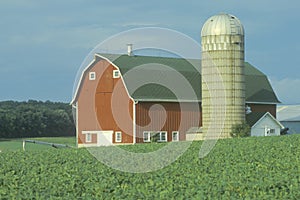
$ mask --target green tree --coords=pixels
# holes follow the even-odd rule
[[[233,125],[232,127],[231,134],[232,137],[246,137],[250,136],[251,129],[249,125],[245,122],[241,122],[243,123]]]
[[[6,101],[0,102],[0,138],[32,137],[61,136],[71,136],[75,135],[75,127],[73,122],[72,109],[70,105],[66,103],[54,102],[46,101],[46,102],[31,100],[25,102]]]

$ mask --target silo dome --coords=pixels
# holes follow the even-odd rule
[[[216,35],[244,35],[244,30],[243,26],[238,18],[232,15],[222,13],[211,17],[207,20],[203,26],[201,33],[201,36]]]

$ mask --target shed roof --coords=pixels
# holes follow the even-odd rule
[[[284,126],[275,118],[268,112],[253,112],[251,113],[246,115],[246,121],[250,127],[252,127],[256,125],[259,121],[268,116],[270,118],[276,123],[281,127],[279,128],[284,128]]]
[[[94,62],[88,66],[86,68],[82,73],[83,78],[85,71],[86,71],[101,59],[105,59],[112,63],[119,68],[126,86],[131,97],[136,100],[141,101],[156,101],[179,102],[190,101],[201,102],[201,60],[197,59],[190,59],[166,57],[142,56],[134,56],[110,54],[96,54]],[[279,103],[279,102],[265,74],[260,71],[245,61],[246,102],[274,104]],[[75,102],[79,92],[81,82],[80,80],[78,88],[73,98],[72,103]]]
[[[267,113],[265,112],[252,112],[246,115],[246,120],[247,124],[251,127],[260,119]]]

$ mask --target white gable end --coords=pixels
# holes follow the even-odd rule
[[[269,114],[267,112],[258,122],[251,127],[251,136],[275,136],[280,135],[280,131],[282,127],[283,128],[281,124]]]

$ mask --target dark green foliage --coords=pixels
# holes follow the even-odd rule
[[[231,134],[232,137],[246,137],[250,136],[251,129],[249,125],[245,122],[242,122],[244,123],[234,125],[232,126],[232,130],[230,134]]]
[[[239,138],[219,140],[213,150],[204,159],[199,159],[199,152],[202,142],[194,142],[188,150],[174,163],[158,171],[141,174],[134,174],[118,171],[108,167],[95,159],[86,149],[52,149],[41,151],[24,152],[20,151],[0,153],[0,199],[300,199],[300,160],[299,156],[300,148],[300,134],[291,136],[259,137]],[[151,152],[157,146],[161,147],[162,143],[151,143],[153,144],[121,146],[137,152],[145,152],[148,148]]]
[[[38,101],[30,100],[27,102],[20,102],[10,101],[0,102],[0,138],[9,138],[32,137],[62,136],[73,136],[75,133],[75,129],[73,121],[71,106],[65,103],[55,103],[48,101],[44,102]]]

